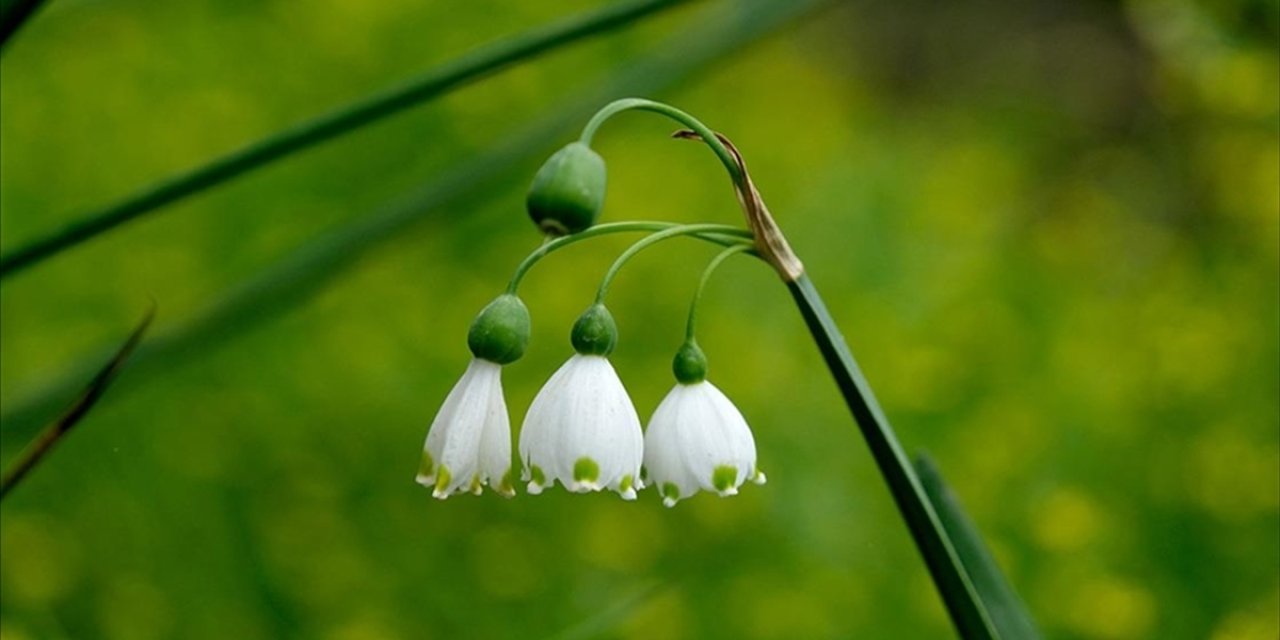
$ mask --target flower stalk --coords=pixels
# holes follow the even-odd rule
[[[575,234],[559,237],[546,242],[527,256],[517,267],[507,287],[507,293],[515,294],[521,282],[534,265],[549,254],[581,241],[604,235],[627,232],[660,232],[681,226],[675,223],[663,222],[636,221],[600,224]],[[727,225],[699,225],[702,229],[686,232],[689,236],[724,246],[750,245],[753,233],[749,230]]]
[[[692,235],[702,233],[714,233],[726,230],[725,225],[709,224],[694,224],[690,225],[678,225],[665,230],[654,233],[640,240],[624,251],[611,265],[602,280],[597,292],[596,303],[602,303],[610,286],[623,266],[641,251],[660,242],[675,237]],[[726,228],[740,233],[744,230],[738,230],[732,227]],[[746,244],[743,249],[750,248]]]
[[[802,263],[793,251],[750,177],[741,154],[725,136],[714,132],[688,114],[668,106],[639,99],[626,99],[606,105],[588,124],[580,141],[588,143],[604,119],[628,109],[644,109],[664,114],[690,127],[673,134],[678,139],[698,138],[706,143],[726,166],[745,217],[752,231],[756,253],[774,268],[791,291],[804,318],[864,437],[958,630],[964,638],[997,638],[991,618],[894,433],[833,320],[806,274]]]

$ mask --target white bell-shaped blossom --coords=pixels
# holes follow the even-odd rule
[[[664,504],[669,507],[701,490],[713,491],[722,496],[737,495],[738,487],[748,480],[762,485],[767,478],[756,467],[756,449],[752,434],[742,414],[720,390],[704,379],[690,384],[677,384],[662,401],[651,418],[645,437],[644,464],[648,481],[656,487],[663,497]]]
[[[451,390],[434,420],[427,436],[417,482],[433,489],[433,496],[443,499],[456,492],[467,491],[479,494],[484,483],[507,497],[514,494],[511,482],[511,445],[510,424],[501,384],[501,365],[482,358],[474,358],[460,380]]]
[[[644,439],[639,418],[630,398],[608,359],[599,355],[584,355],[580,353],[574,355],[553,375],[536,396],[525,418],[520,436],[519,449],[529,493],[535,495],[558,481],[571,492],[587,492],[607,488],[618,492],[624,499],[633,500],[642,486],[639,475],[643,454]]]

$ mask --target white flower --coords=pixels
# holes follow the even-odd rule
[[[452,389],[431,425],[424,447],[421,467],[416,479],[422,485],[434,488],[433,495],[441,500],[461,490],[479,494],[484,483],[505,496],[513,495],[509,474],[511,467],[510,424],[501,386],[501,365],[481,358],[474,358],[460,380]]]
[[[567,489],[574,492],[596,491],[607,488],[617,491],[624,499],[633,500],[642,486],[639,477],[644,441],[639,418],[626,391],[609,361],[604,356],[575,354],[550,379],[534,399],[523,424],[520,436],[519,449],[529,493],[535,495],[558,480]]]
[[[763,484],[767,478],[756,467],[756,450],[753,437],[743,416],[726,396],[711,383],[703,380],[690,384],[677,384],[662,401],[651,418],[645,437],[644,463],[648,480],[657,487],[668,507],[700,490],[714,491],[722,496],[736,495],[738,487],[749,479],[758,484]]]

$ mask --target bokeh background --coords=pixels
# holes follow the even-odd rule
[[[715,380],[749,417],[770,482],[729,500],[702,495],[667,510],[650,490],[632,504],[611,495],[433,499],[412,481],[428,422],[467,362],[466,326],[539,239],[523,212],[523,191],[538,164],[608,99],[639,92],[683,107],[735,139],[909,449],[930,451],[1049,637],[1275,639],[1280,632],[1280,86],[1280,11],[1272,0],[951,3],[822,3],[780,23],[778,2],[703,3],[666,12],[627,29],[557,51],[164,210],[3,282],[0,364],[5,463],[155,300],[160,314],[151,342],[89,418],[3,505],[0,533],[0,637],[23,638],[945,638],[952,632],[920,559],[787,293],[762,264],[731,262],[709,289],[701,334]],[[10,251],[117,197],[489,42],[601,2],[96,2],[52,1],[6,46],[0,68],[0,247]],[[669,141],[670,122],[633,113],[610,123],[597,140],[611,172],[605,218],[735,222],[740,216],[721,168],[702,146]],[[623,337],[613,360],[645,418],[672,384],[669,365],[697,273],[714,249],[678,240],[644,254],[617,281],[610,300]],[[535,321],[530,353],[504,375],[516,424],[541,384],[570,352],[566,332],[626,238],[608,238],[566,251],[538,266],[522,289]],[[469,185],[456,198],[429,206],[411,202],[395,232],[353,243],[387,204],[448,174]],[[244,298],[244,287],[266,272],[273,294]],[[338,259],[306,267],[327,246]]]

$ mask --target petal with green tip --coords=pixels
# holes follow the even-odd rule
[[[477,358],[472,360],[463,376],[449,393],[429,429],[417,477],[418,482],[433,489],[433,495],[441,499],[462,491],[478,493],[483,485],[488,484],[496,489],[511,467],[511,443],[510,424],[501,385],[501,365]]]
[[[531,494],[558,482],[568,490],[580,492],[612,489],[625,499],[632,499],[643,484],[636,481],[643,454],[643,437],[638,416],[626,391],[609,361],[604,356],[575,354],[559,369],[537,394],[526,416],[519,438],[519,456],[527,469],[540,469],[546,477],[531,483]]]

